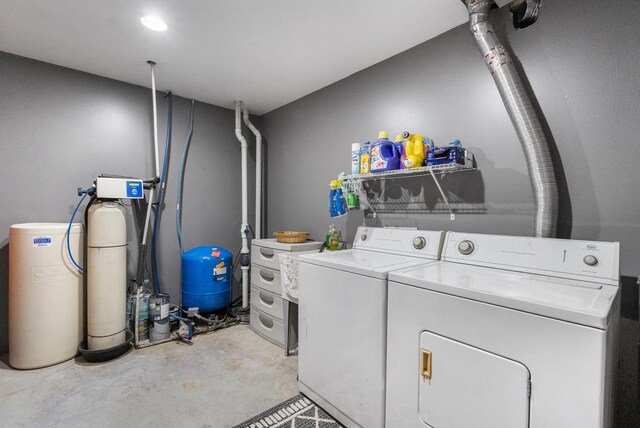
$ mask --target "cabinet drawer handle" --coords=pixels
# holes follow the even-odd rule
[[[270,330],[272,329],[274,324],[272,320],[260,314],[259,316],[259,320],[262,326],[267,329]]]
[[[274,275],[273,273],[262,271],[264,270],[260,270],[260,275],[262,279],[268,282],[272,282],[273,281],[275,276]]]
[[[261,248],[260,250],[260,254],[266,258],[273,258],[274,254],[274,251],[269,249]]]
[[[260,292],[259,295],[259,297],[262,302],[263,303],[268,306],[272,306],[275,300],[273,297],[264,293]]]

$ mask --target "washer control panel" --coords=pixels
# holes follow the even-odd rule
[[[446,237],[442,256],[442,260],[469,264],[553,276],[588,280],[594,282],[604,281],[608,284],[619,285],[619,242],[582,241],[576,240],[476,234],[449,232]]]
[[[412,229],[379,228],[359,227],[355,238],[353,247],[356,249],[363,249],[389,253],[410,255],[433,260],[439,259],[443,241],[444,241],[444,232],[440,231],[428,231]]]

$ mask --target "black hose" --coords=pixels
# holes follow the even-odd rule
[[[160,220],[162,213],[165,194],[166,183],[168,172],[171,146],[172,128],[172,115],[173,105],[171,91],[167,95],[168,100],[167,121],[167,131],[164,158],[162,171],[158,194],[156,202],[151,247],[151,257],[153,277],[155,286],[155,292],[162,293],[161,288],[157,256],[157,243],[160,224]]]
[[[189,150],[193,135],[194,113],[194,108],[195,100],[191,100],[190,119],[190,128],[187,136],[186,143],[183,150],[181,162],[179,169],[178,178],[176,213],[176,227],[181,255],[184,254],[184,250],[182,228],[181,222],[182,220],[182,196],[186,164]]]

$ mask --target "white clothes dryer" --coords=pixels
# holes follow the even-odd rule
[[[598,428],[611,426],[619,315],[619,243],[470,234],[449,232],[446,237],[441,261],[422,267],[393,272],[389,276],[387,363],[386,427],[409,427],[465,428],[469,427]]]

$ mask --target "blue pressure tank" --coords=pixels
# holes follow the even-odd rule
[[[208,313],[222,309],[229,305],[231,297],[232,270],[232,254],[227,250],[221,247],[209,246],[202,246],[191,249],[182,255],[182,305],[184,309],[198,307],[200,313]]]

